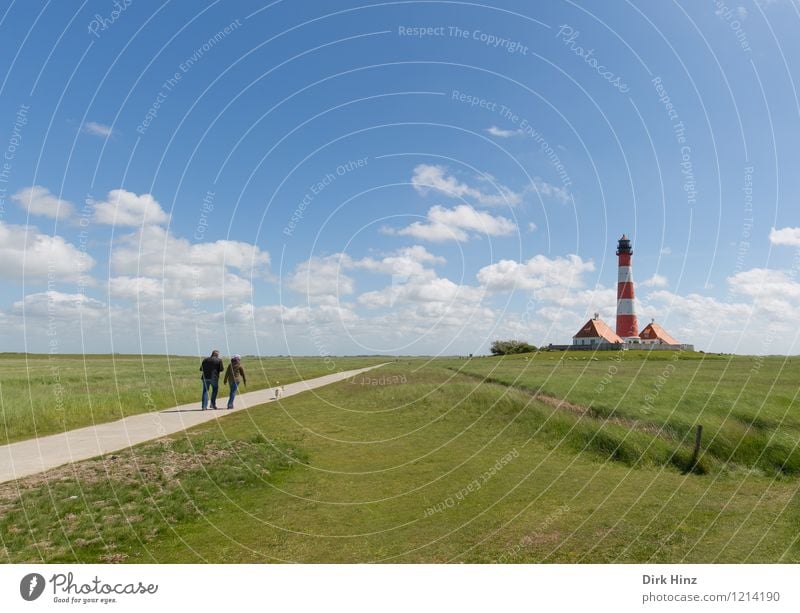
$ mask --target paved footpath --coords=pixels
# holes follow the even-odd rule
[[[99,456],[190,428],[251,407],[275,401],[275,387],[237,395],[234,410],[200,410],[199,401],[160,411],[131,416],[118,421],[82,428],[54,435],[23,441],[0,447],[0,483],[39,473],[58,466]],[[383,365],[379,364],[371,367],[335,373],[312,379],[284,385],[282,398],[297,394],[350,378]],[[228,394],[222,394],[222,388],[219,399],[224,406]]]

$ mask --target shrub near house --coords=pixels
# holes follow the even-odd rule
[[[537,351],[536,347],[526,342],[518,340],[509,340],[505,341],[497,340],[492,343],[490,350],[493,355],[506,355],[527,353],[531,353]]]

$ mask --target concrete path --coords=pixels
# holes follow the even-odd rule
[[[82,428],[59,434],[23,441],[0,447],[0,483],[39,473],[58,466],[99,456],[186,429],[258,405],[275,401],[275,387],[237,395],[234,410],[200,411],[199,401],[160,411],[131,416],[118,421]],[[283,398],[337,382],[384,365],[380,364],[375,366],[332,374],[284,385]],[[223,394],[221,388],[219,400],[224,407],[228,394]]]

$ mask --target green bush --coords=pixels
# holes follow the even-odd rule
[[[490,350],[493,355],[507,355],[527,353],[531,353],[537,351],[536,347],[526,342],[518,340],[509,340],[505,341],[497,340],[492,343]]]

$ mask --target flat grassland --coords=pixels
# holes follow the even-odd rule
[[[0,486],[0,557],[6,561],[249,562],[800,562],[800,406],[800,358],[758,358],[679,353],[542,353],[532,356],[465,359],[402,359],[350,380],[239,413],[130,450]],[[692,448],[697,424],[704,426],[700,457],[693,462]]]
[[[167,408],[195,401],[200,405],[201,386],[199,368],[202,358],[188,357],[133,355],[68,355],[0,354],[0,444],[70,430],[84,426],[116,420],[130,415]],[[250,358],[246,356],[242,359],[249,384],[240,391],[250,391],[380,363],[376,358],[350,358],[288,357]],[[220,382],[220,396],[227,397],[229,389]]]

